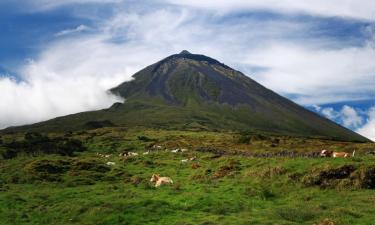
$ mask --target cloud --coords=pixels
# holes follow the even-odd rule
[[[306,105],[330,103],[344,101],[369,99],[374,98],[375,94],[374,85],[375,87],[375,62],[371,59],[375,57],[375,49],[369,46],[357,47],[344,47],[337,49],[332,49],[305,45],[298,43],[291,44],[281,41],[259,50],[252,51],[244,58],[243,63],[262,67],[269,68],[256,74],[255,78],[263,84],[272,89],[285,94],[293,94],[297,96],[293,99],[298,103]]]
[[[60,36],[71,35],[69,34],[79,33],[81,32],[90,30],[91,29],[87,26],[83,25],[80,25],[76,27],[77,28],[63,30],[55,34],[55,36],[59,37]]]
[[[340,116],[341,115],[337,112],[331,107],[327,107],[320,110],[320,112],[326,117],[331,120],[334,120]]]
[[[363,123],[363,118],[359,115],[355,109],[349,106],[345,105],[342,108],[341,113],[342,117],[343,125],[347,127],[354,127],[356,128],[362,125]]]
[[[60,41],[49,46],[35,61],[31,61],[21,69],[22,81],[18,81],[7,78],[0,78],[0,94],[3,98],[0,102],[0,127],[25,124],[41,121],[55,117],[83,111],[94,110],[108,107],[115,102],[122,101],[118,97],[108,94],[107,90],[130,78],[133,73],[140,68],[138,61],[135,66],[131,58],[126,55],[136,55],[138,48],[129,48],[124,52],[116,46],[104,43],[96,39],[80,39],[72,40]]]
[[[363,118],[366,116],[367,112],[363,112],[362,110],[353,108],[353,107],[347,105],[343,105],[341,109],[337,111],[333,107],[329,107],[313,106],[314,110],[327,118],[331,120],[336,121],[349,128],[356,129],[360,128],[364,123],[365,119]]]
[[[261,1],[255,0],[233,0],[229,1],[225,0],[207,0],[203,1],[199,0],[167,0],[174,4],[207,9],[216,10],[224,13],[230,11],[262,10],[267,10],[292,14],[293,13],[311,14],[311,15],[331,17],[344,17],[367,20],[375,20],[375,2],[366,0],[348,0],[344,1],[340,0],[317,0],[311,1],[289,0],[280,1],[278,0],[265,0]]]
[[[357,132],[369,138],[374,141],[375,141],[375,107],[372,107],[368,112],[368,116],[369,118],[364,126],[357,130]]]
[[[72,38],[63,38],[49,44],[45,48],[35,59],[31,59],[17,71],[21,76],[21,82],[7,77],[0,78],[0,95],[2,99],[0,103],[0,128],[37,122],[56,117],[79,112],[107,108],[114,103],[123,100],[108,93],[107,90],[123,82],[131,79],[131,75],[149,64],[158,60],[165,56],[165,52],[161,52],[159,48],[132,42],[118,43],[112,39],[114,35],[109,25],[103,25],[101,32],[93,35],[76,36]]]

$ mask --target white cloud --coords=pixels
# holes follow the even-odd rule
[[[314,110],[318,112],[320,112],[322,108],[323,107],[318,106],[320,105],[313,104],[311,107],[313,107]]]
[[[351,47],[336,49],[329,49],[304,45],[301,43],[289,44],[281,42],[277,42],[260,50],[249,52],[243,63],[270,69],[256,74],[257,80],[268,87],[282,93],[292,93],[300,96],[294,99],[299,103],[307,105],[328,103],[372,98],[375,94],[375,61],[371,60],[375,57],[375,49],[369,46],[359,47]]]
[[[368,115],[369,118],[367,122],[364,126],[357,130],[357,132],[369,138],[374,141],[375,141],[375,107],[373,107],[369,110]]]
[[[375,20],[375,2],[366,0],[322,0],[307,0],[303,1],[299,0],[261,0],[263,1],[255,0],[203,0],[167,0],[174,4],[216,10],[224,13],[230,11],[259,10],[268,10],[287,13],[297,13],[310,14],[319,16],[338,17],[345,17],[369,20]]]
[[[68,40],[60,41],[49,46],[43,54],[37,59],[24,66],[21,72],[24,81],[20,82],[6,78],[0,78],[0,96],[2,96],[0,103],[0,127],[37,122],[55,117],[78,112],[92,110],[109,107],[113,103],[122,100],[107,93],[107,90],[130,78],[133,73],[139,69],[143,65],[138,61],[134,62],[132,57],[148,59],[151,54],[148,57],[141,54],[147,50],[137,47],[119,48],[115,45],[107,43],[103,43],[100,39],[80,39],[72,40]]]
[[[339,117],[339,113],[335,111],[332,107],[325,107],[327,108],[323,108],[321,111],[322,114],[329,119],[334,120],[338,117]]]
[[[344,127],[354,127],[356,128],[362,125],[363,123],[363,119],[354,108],[353,108],[349,106],[345,105],[342,107],[341,114],[342,119]]]
[[[88,26],[84,25],[80,25],[76,27],[77,28],[63,30],[55,34],[55,36],[59,37],[60,36],[71,35],[69,34],[79,33],[81,32],[90,30],[90,28]]]
[[[353,107],[346,105],[344,105],[341,109],[337,111],[333,107],[329,107],[313,106],[316,112],[320,113],[321,114],[327,118],[331,120],[340,122],[342,125],[348,128],[357,129],[361,127],[364,123],[364,117],[366,116],[367,112],[363,112],[362,110],[353,108]]]

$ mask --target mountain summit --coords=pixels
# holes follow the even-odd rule
[[[368,141],[366,138],[310,111],[279,95],[268,89],[241,73],[212,58],[183,50],[181,53],[172,55],[160,61],[145,68],[133,75],[134,80],[123,83],[109,91],[126,99],[124,104],[116,103],[109,109],[90,112],[85,112],[58,118],[37,124],[10,129],[39,130],[70,130],[83,129],[91,124],[101,124],[110,125],[130,127],[147,127],[169,129],[193,129],[246,131],[310,137],[318,137],[341,140],[356,141]]]

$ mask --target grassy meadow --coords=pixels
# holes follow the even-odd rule
[[[176,131],[110,128],[69,133],[50,133],[47,137],[56,138],[65,144],[67,139],[79,140],[85,148],[71,154],[65,152],[22,152],[13,157],[0,159],[0,224],[180,224],[313,224],[375,224],[375,157],[365,153],[375,149],[375,145],[371,143],[353,143],[282,136],[270,136],[247,133],[242,134],[201,131]],[[352,158],[340,159],[309,157],[299,153],[318,152],[323,148],[351,152],[356,149],[356,156]],[[174,184],[155,188],[149,181],[153,173],[173,178]],[[5,152],[7,143],[24,141],[25,134],[4,134],[1,138],[3,144],[0,151]],[[122,151],[138,152],[139,156],[119,157]],[[172,153],[171,149],[186,148],[186,152]],[[283,151],[296,152],[288,156],[276,154]],[[194,156],[198,159],[184,163],[180,161]],[[151,147],[159,144],[163,149],[156,150]],[[151,148],[149,155],[142,154]],[[106,165],[112,161],[116,165]],[[259,153],[271,153],[266,156]],[[97,153],[110,156],[103,157]]]

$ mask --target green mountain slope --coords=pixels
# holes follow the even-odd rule
[[[172,55],[136,73],[131,82],[125,82],[110,90],[114,94],[122,96],[126,99],[125,104],[117,103],[108,109],[65,116],[44,122],[31,125],[6,129],[10,131],[32,130],[37,131],[62,131],[92,128],[103,126],[148,127],[168,129],[192,129],[252,131],[288,135],[316,137],[354,141],[368,141],[367,139],[302,107],[264,87],[243,74],[211,58],[183,51],[179,54]]]

